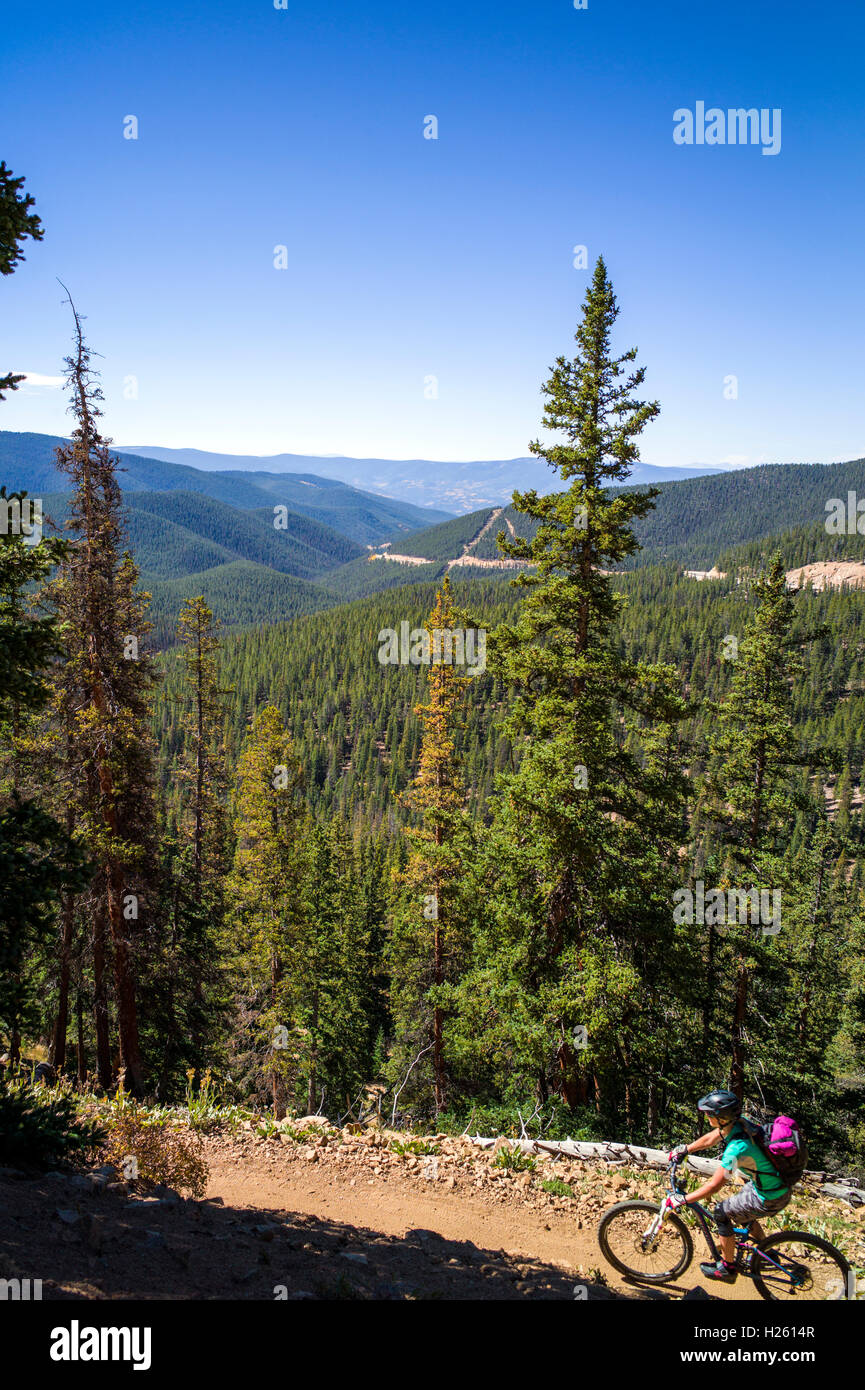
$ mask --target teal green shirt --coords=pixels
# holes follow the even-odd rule
[[[721,1157],[721,1165],[729,1174],[739,1169],[752,1181],[760,1197],[764,1200],[771,1200],[785,1195],[790,1189],[777,1172],[771,1162],[738,1122],[730,1133]]]

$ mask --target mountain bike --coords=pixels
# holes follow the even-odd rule
[[[673,1199],[687,1191],[677,1174],[679,1158],[669,1163],[667,1192],[659,1204],[641,1200],[629,1200],[615,1204],[605,1212],[598,1227],[598,1239],[603,1256],[618,1272],[637,1281],[655,1285],[673,1282],[685,1273],[695,1256],[692,1235],[682,1215],[692,1216],[704,1236],[711,1260],[717,1261],[720,1255],[711,1231],[715,1224],[713,1215],[699,1204],[678,1205]],[[844,1300],[855,1297],[854,1278],[843,1254],[828,1241],[805,1231],[780,1230],[757,1242],[750,1239],[746,1228],[736,1227],[736,1268],[740,1274],[752,1279],[762,1297],[770,1301]]]

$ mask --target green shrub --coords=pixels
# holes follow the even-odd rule
[[[307,1144],[314,1143],[326,1137],[326,1133],[316,1126],[294,1128],[290,1121],[277,1122],[270,1117],[262,1117],[255,1132],[262,1137],[270,1138],[277,1134],[283,1136],[291,1142],[299,1144]]]
[[[589,1106],[572,1111],[560,1099],[552,1098],[538,1111],[534,1099],[526,1098],[522,1100],[485,1104],[464,1102],[436,1117],[435,1124],[438,1132],[460,1135],[465,1132],[489,1137],[524,1138],[562,1140],[569,1138],[590,1140],[607,1138],[615,1130],[609,1117],[599,1117]]]
[[[280,1122],[276,1121],[272,1116],[267,1115],[260,1118],[255,1128],[255,1133],[257,1137],[269,1139],[283,1132],[289,1138],[293,1140],[297,1138],[295,1132],[288,1129],[283,1129]]]
[[[70,1096],[53,1092],[43,1085],[31,1086],[22,1078],[9,1083],[0,1084],[0,1162],[15,1167],[50,1168],[65,1160],[85,1157],[100,1144],[104,1136],[96,1124],[80,1116],[75,1102]]]

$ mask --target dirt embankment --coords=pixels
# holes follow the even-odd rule
[[[815,591],[820,591],[827,587],[838,588],[843,586],[858,587],[865,587],[865,563],[856,561],[832,561],[812,563],[786,572],[786,586],[798,589],[810,584]]]

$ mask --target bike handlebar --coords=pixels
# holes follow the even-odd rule
[[[684,1187],[677,1178],[677,1171],[680,1163],[684,1162],[687,1156],[683,1155],[678,1157],[673,1157],[669,1162],[667,1170],[670,1175],[671,1187],[675,1192],[680,1193],[685,1191]]]

